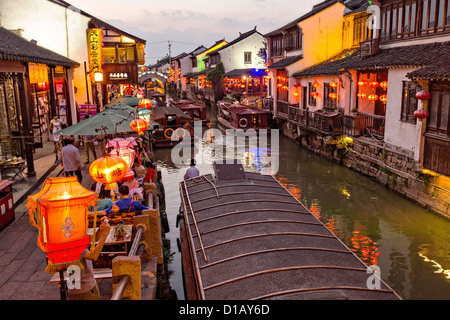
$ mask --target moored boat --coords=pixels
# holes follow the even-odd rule
[[[209,119],[207,117],[207,107],[204,105],[191,100],[175,100],[170,103],[171,105],[172,106],[177,108],[189,115],[193,120],[194,121],[200,121],[204,124],[209,122]]]
[[[243,105],[228,104],[224,103],[220,106],[218,117],[219,123],[227,129],[242,129],[244,130],[253,129],[257,131],[264,129],[270,132],[269,119],[270,112],[256,108]]]
[[[153,120],[159,124],[159,126],[153,136],[153,143],[155,147],[171,147],[183,141],[183,142],[194,143],[195,139],[191,123],[192,119],[191,117],[176,107],[167,106],[163,107],[157,107],[153,108],[154,115],[153,116]],[[190,134],[190,141],[186,141],[187,132]],[[172,137],[174,134],[179,138],[172,141]]]

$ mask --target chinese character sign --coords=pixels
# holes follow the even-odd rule
[[[88,29],[87,34],[88,32],[88,44],[89,66],[90,70],[97,68],[94,72],[102,72],[103,58],[103,52],[102,48],[103,38],[103,33],[102,29]],[[94,81],[94,73],[91,73],[90,76],[91,81]]]
[[[33,63],[29,63],[28,65],[29,69],[29,79],[31,84],[40,83],[47,83],[48,81],[48,69],[46,65]]]

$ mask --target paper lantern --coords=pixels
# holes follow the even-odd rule
[[[362,87],[364,87],[369,83],[367,82],[368,81],[362,80],[358,82],[358,85]]]
[[[371,101],[375,101],[378,100],[379,96],[378,98],[378,95],[374,94],[370,94],[372,95],[369,95],[368,99]]]
[[[139,108],[144,109],[151,110],[152,106],[153,105],[151,100],[147,99],[144,99],[140,100],[138,104]]]
[[[143,135],[144,132],[149,128],[149,124],[146,120],[138,118],[138,119],[133,120],[130,125],[130,128],[134,131],[138,133],[139,135]]]
[[[271,72],[270,69],[266,69],[265,71],[267,75],[268,74]]]
[[[89,169],[89,173],[92,179],[97,182],[105,184],[105,190],[114,190],[116,186],[116,182],[122,181],[125,176],[128,172],[130,168],[128,166],[125,160],[117,156],[112,155],[110,156],[108,155],[98,159],[92,163]]]
[[[336,98],[338,97],[336,93],[331,93],[330,92],[329,97],[334,100],[334,99],[338,99]]]
[[[293,94],[296,98],[297,97],[300,95],[298,92],[294,92]]]
[[[336,88],[337,86],[338,88],[338,82],[336,81],[334,81],[330,83],[330,87]]]
[[[105,148],[113,148],[110,152],[111,155],[117,156],[121,158],[126,162],[129,169],[133,166],[134,160],[136,155],[136,151],[133,147],[138,145],[134,140],[130,140],[119,138],[117,139],[109,140]]]
[[[382,94],[379,98],[381,102],[382,101],[384,103],[388,102],[387,101],[387,96],[385,93],[383,96]]]
[[[375,89],[379,87],[381,85],[376,81],[372,82],[368,85],[373,89]]]
[[[385,91],[388,87],[388,82],[386,81],[384,81],[380,83],[380,87],[384,89]]]
[[[312,85],[314,88],[318,88],[320,85],[320,83],[316,81],[312,83]]]
[[[431,98],[431,93],[426,91],[421,91],[416,94],[416,98],[423,101],[428,100]]]
[[[140,69],[142,70],[140,71],[144,71],[142,72],[146,71],[147,68],[144,66],[143,65]]]
[[[30,215],[30,222],[39,230],[38,241],[38,246],[46,255],[48,259],[48,264],[46,270],[49,274],[64,270],[71,265],[80,265],[80,256],[88,247],[90,243],[90,237],[87,233],[88,227],[87,212],[91,207],[96,205],[97,194],[84,188],[78,181],[77,177],[62,177],[60,178],[52,178],[46,179],[44,185],[39,193],[28,197],[27,207]]]
[[[300,83],[296,83],[292,85],[296,88],[302,87],[301,86],[301,84]]]
[[[311,96],[315,99],[318,99],[316,98],[320,95],[319,94],[318,92],[311,92]]]
[[[425,119],[429,117],[429,112],[425,110],[421,109],[423,110],[417,110],[414,112],[414,116],[419,119]]]
[[[357,94],[358,98],[363,99],[364,99],[368,96],[364,93],[359,93]]]

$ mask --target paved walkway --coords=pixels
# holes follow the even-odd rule
[[[0,300],[60,300],[58,285],[48,283],[51,276],[45,272],[46,262],[45,255],[37,245],[38,230],[30,224],[26,207],[26,199],[15,208],[15,220],[0,232]],[[37,149],[35,156],[35,166],[36,176],[13,184],[15,202],[32,188],[31,194],[37,193],[43,184],[38,182],[55,162],[55,155],[53,151],[53,144],[50,142],[45,145],[43,149]],[[108,299],[111,295],[111,281],[104,281],[99,284],[102,298]],[[88,188],[93,182],[88,173],[89,164],[82,165],[83,179],[82,184]],[[48,176],[55,177],[61,172],[62,168],[59,164]],[[85,159],[84,147],[79,147],[82,163]],[[97,155],[101,156],[101,152],[97,148]],[[91,153],[91,162],[93,158]]]

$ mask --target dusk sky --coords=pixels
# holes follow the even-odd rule
[[[127,32],[147,40],[146,55],[146,65],[153,64],[168,53],[168,40],[172,41],[172,56],[191,51],[200,45],[207,47],[211,46],[214,42],[225,37],[226,41],[231,41],[239,36],[239,32],[246,32],[257,26],[257,30],[263,34],[270,32],[290,22],[311,10],[312,6],[324,0],[249,0],[207,1],[203,0],[189,1],[174,0],[168,1],[138,0],[125,1],[111,0],[66,0],[71,4]]]

